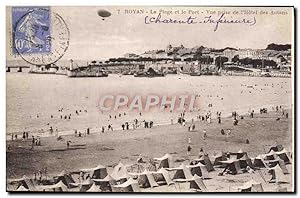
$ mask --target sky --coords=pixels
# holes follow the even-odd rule
[[[69,59],[94,60],[101,60],[113,57],[118,57],[122,56],[126,53],[135,53],[140,54],[147,50],[158,49],[165,49],[168,44],[175,46],[182,44],[187,47],[202,46],[217,48],[231,47],[240,48],[251,48],[260,49],[265,48],[269,43],[288,44],[293,44],[293,8],[229,8],[192,7],[188,8],[184,7],[81,7],[51,7],[52,11],[60,15],[66,23],[70,32],[70,42],[69,47],[62,59]],[[196,18],[196,20],[201,20],[205,17],[211,16],[216,19],[220,16],[217,11],[230,11],[231,13],[223,15],[229,19],[242,19],[244,18],[252,20],[255,15],[256,24],[251,26],[243,24],[220,24],[216,32],[214,30],[215,24],[145,24],[145,16],[156,17],[161,10],[174,12],[168,16],[165,12],[161,14],[162,18],[171,19],[179,19],[184,20],[191,16]],[[247,14],[245,15],[240,14],[236,15],[231,14],[234,10],[241,12],[241,10],[262,11],[268,11],[268,14],[260,15]],[[111,16],[104,19],[97,14],[99,9],[104,9],[110,12]],[[129,14],[130,10],[144,10],[143,14]],[[195,14],[190,13],[186,14],[174,14],[176,10],[189,12],[191,9]],[[271,15],[271,10],[276,11],[280,11],[281,14]],[[7,42],[9,39],[10,34],[7,28]],[[156,11],[156,14],[151,14],[149,10]],[[216,11],[214,15],[206,11]],[[7,13],[7,23],[11,15]],[[12,58],[7,52],[7,60]],[[11,25],[7,24],[8,28]],[[9,50],[8,44],[7,50]]]

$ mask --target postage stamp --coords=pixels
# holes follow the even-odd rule
[[[20,55],[22,59],[31,64],[39,66],[44,65],[50,65],[56,62],[63,56],[67,49],[69,45],[69,40],[70,34],[67,25],[61,16],[56,13],[52,12],[48,7],[12,7],[12,24],[13,28],[12,39],[12,48],[13,53]]]
[[[27,7],[12,7],[12,22],[14,34],[13,52],[22,54],[35,53],[49,53],[51,50],[51,42],[48,41],[51,36],[51,22],[50,24],[51,16],[48,7],[41,7],[37,8]]]

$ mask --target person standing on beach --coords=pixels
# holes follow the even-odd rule
[[[190,147],[192,146],[188,145],[187,150],[187,155],[189,156],[192,148]]]
[[[230,138],[231,130],[229,128],[226,132],[226,140],[224,141],[228,142],[229,136]]]
[[[188,144],[191,144],[192,142],[190,137],[188,137]]]
[[[106,132],[105,131],[105,127],[103,125],[102,127],[102,133]]]
[[[218,122],[220,125],[221,123],[221,112],[217,112]]]
[[[203,139],[204,141],[207,137],[207,132],[205,128],[203,131]]]
[[[35,142],[35,139],[33,135],[32,138],[32,145],[31,149],[33,150]]]
[[[74,129],[75,138],[77,135],[77,129]]]
[[[250,114],[250,117],[253,118],[254,116],[254,110],[252,110]]]

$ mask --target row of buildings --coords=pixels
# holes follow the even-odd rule
[[[225,63],[225,65],[238,65],[246,67],[258,67],[254,64],[259,64],[259,68],[266,68],[270,67],[280,69],[290,70],[291,64],[291,49],[281,51],[268,49],[242,49],[232,48],[228,47],[223,49],[217,49],[209,48],[201,46],[197,46],[192,48],[187,48],[182,45],[177,47],[169,45],[165,49],[157,50],[150,50],[138,55],[137,54],[129,53],[125,54],[124,58],[130,59],[145,58],[149,58],[159,60],[174,60],[183,62],[186,61],[193,61],[197,62],[197,60],[207,59],[212,60],[208,63],[213,64],[217,64],[216,61],[218,57],[224,57],[222,64]],[[243,59],[248,59],[248,61],[243,61]],[[251,60],[255,60],[252,65]]]

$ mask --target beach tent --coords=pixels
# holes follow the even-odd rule
[[[101,192],[101,188],[100,190],[99,186],[97,186],[94,182],[92,185],[86,192]]]
[[[287,183],[287,181],[284,176],[284,174],[282,170],[279,165],[278,163],[275,167],[269,168],[269,169],[268,173],[272,176],[271,177],[269,181],[269,183]]]
[[[164,168],[173,168],[174,166],[173,157],[169,154],[168,153],[163,156],[164,157],[158,158],[154,158],[154,160],[158,161],[158,165],[159,164],[157,169]]]
[[[198,163],[200,162],[201,164],[202,162],[203,166],[204,164],[208,172],[210,172],[214,170],[213,166],[208,155],[209,154],[206,154],[202,155],[202,157],[198,159],[194,159],[192,163],[196,163],[194,162]]]
[[[240,151],[235,152],[231,152],[227,153],[228,156],[227,157],[231,159],[238,159],[244,156],[244,154],[247,154],[247,152],[245,152],[241,149],[238,150]]]
[[[251,180],[245,183],[241,186],[238,187],[238,191],[241,192],[263,192],[263,189],[262,184],[253,180]]]
[[[288,171],[286,165],[282,159],[280,159],[277,155],[276,159],[267,161],[269,167],[271,168],[277,166],[275,165],[279,165],[279,166],[283,172],[284,174],[288,174]]]
[[[18,179],[10,180],[9,183],[13,184],[17,184],[18,187],[23,186],[31,191],[35,191],[36,189],[36,187],[32,179],[31,179],[25,175],[22,178]]]
[[[144,172],[140,173],[129,173],[129,175],[138,176],[137,180],[139,185],[144,188],[148,188],[149,187],[154,188],[152,187],[157,187],[158,185],[154,178],[153,173],[146,170]]]
[[[80,170],[81,172],[90,174],[91,178],[94,179],[101,179],[105,178],[108,174],[107,172],[107,168],[106,167],[102,165],[98,165],[97,167],[89,169],[82,169]]]
[[[225,168],[223,172],[227,172],[227,173],[235,175],[235,174],[239,174],[243,173],[241,169],[240,164],[238,160],[230,159],[229,159],[225,161],[219,161],[224,164],[225,164]]]
[[[248,168],[246,167],[248,166],[253,169],[254,169],[254,167],[251,160],[245,152],[242,157],[238,159],[240,166],[241,170],[242,169]]]
[[[226,154],[223,152],[219,152],[221,153],[218,153],[215,155],[211,157],[214,158],[213,162],[213,166],[222,166],[222,162],[221,164],[220,161],[226,161],[227,159]]]
[[[285,148],[280,144],[276,143],[274,144],[270,147],[268,152],[272,151],[273,150],[275,152],[281,151]]]
[[[140,192],[140,189],[137,181],[136,181],[131,178],[130,177],[128,181],[127,179],[127,181],[123,183],[118,185],[114,185],[112,189],[113,189],[113,192]]]
[[[276,152],[277,156],[278,156],[283,160],[285,160],[283,161],[287,164],[290,164],[292,162],[291,153],[292,152],[288,152],[285,148],[281,151]]]
[[[239,149],[239,151],[235,154],[237,155],[237,159],[241,158],[246,154],[247,156],[247,152],[245,152],[241,149]]]
[[[175,171],[174,175],[172,179],[174,181],[178,181],[178,182],[182,181],[186,181],[188,179],[192,178],[192,176],[191,171],[185,166],[187,165],[182,164],[178,167],[174,168],[168,168],[167,170],[171,171]]]
[[[206,179],[210,178],[209,175],[208,171],[207,170],[205,164],[204,166],[201,162],[197,162],[199,163],[195,165],[188,165],[187,168],[189,168],[191,172],[191,173],[193,176],[196,175],[202,178],[202,179]]]
[[[57,184],[49,185],[38,186],[38,191],[51,192],[64,192],[68,191],[68,187],[60,180]]]
[[[92,185],[93,184],[92,180],[86,180],[86,181],[75,183],[70,183],[69,185],[72,187],[77,187],[79,188],[79,192],[84,192],[88,190]]]
[[[268,167],[264,160],[264,159],[263,155],[258,155],[258,156],[254,158],[253,162],[253,166],[256,168],[266,168]]]
[[[100,186],[101,191],[106,192],[111,192],[112,190],[111,186],[116,184],[116,181],[109,175],[108,175],[103,179],[92,179],[95,183],[96,184]]]
[[[22,185],[20,186],[15,190],[18,191],[23,192],[30,191],[30,190],[26,188]]]
[[[120,162],[119,163],[119,164],[114,167],[112,172],[111,175],[112,178],[117,181],[121,181],[121,183],[127,181],[128,176],[129,177],[127,169],[125,165]]]
[[[270,152],[266,154],[264,154],[264,159],[267,160],[275,160],[273,159],[277,158],[277,154],[274,150],[270,150]]]
[[[203,181],[198,175],[195,175],[190,179],[188,181],[190,184],[190,188],[192,191],[201,192],[208,192],[207,188]]]
[[[156,172],[153,173],[155,181],[160,185],[164,185],[165,184],[169,185],[173,184],[173,182],[170,177],[169,173],[166,169],[162,168],[160,169]]]
[[[61,173],[54,177],[54,182],[57,183],[60,181],[62,181],[68,188],[72,187],[70,185],[70,183],[75,183],[75,182],[70,173],[69,173],[64,170]]]

